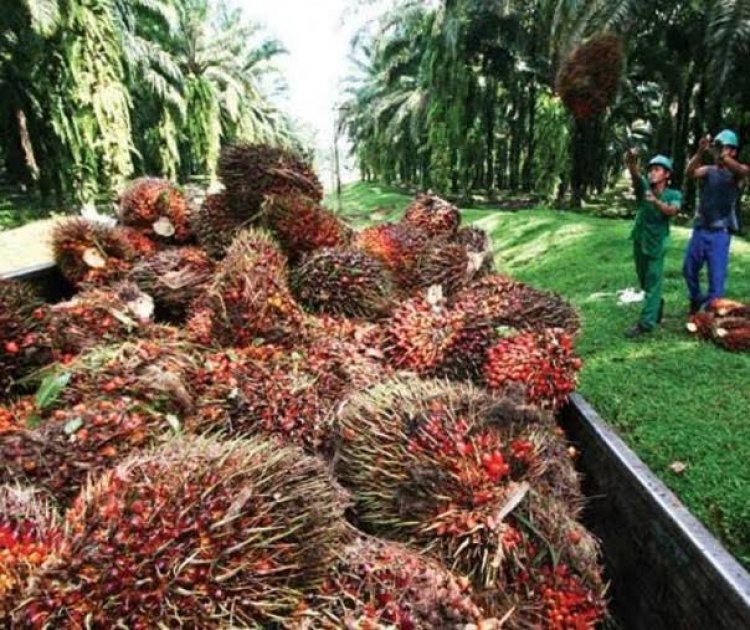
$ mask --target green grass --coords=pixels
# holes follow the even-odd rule
[[[657,475],[670,487],[702,522],[746,565],[750,567],[750,356],[734,354],[688,337],[683,331],[686,312],[685,288],[681,274],[681,259],[690,231],[674,227],[665,272],[666,315],[663,327],[644,340],[627,341],[622,332],[637,321],[640,305],[617,306],[615,291],[637,284],[628,237],[630,222],[539,209],[510,213],[466,208],[463,218],[491,232],[499,269],[533,285],[561,293],[573,301],[582,312],[583,326],[577,348],[584,361],[579,390]],[[397,218],[409,198],[387,187],[359,183],[345,188],[341,201],[344,214],[360,224]],[[750,243],[737,237],[732,244],[728,297],[750,299]],[[688,464],[686,471],[678,475],[668,468],[675,460]],[[389,212],[372,212],[381,207],[391,207]]]

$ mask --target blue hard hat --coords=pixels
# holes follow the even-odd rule
[[[653,166],[661,166],[667,170],[671,173],[673,170],[673,161],[669,157],[660,154],[655,156],[649,161],[648,166],[650,168]]]
[[[729,129],[725,129],[719,133],[716,137],[714,141],[717,144],[738,148],[739,146],[739,142],[737,134],[733,131]]]

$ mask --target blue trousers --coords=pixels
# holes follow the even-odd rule
[[[690,300],[706,304],[716,298],[723,297],[728,269],[729,252],[731,236],[727,231],[712,231],[702,228],[694,228],[688,246],[683,265],[683,273],[687,286]],[[708,266],[708,294],[701,293],[700,283],[700,273],[704,263]]]

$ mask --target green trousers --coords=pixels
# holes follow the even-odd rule
[[[662,297],[664,262],[665,256],[652,257],[644,254],[640,245],[636,240],[634,244],[634,257],[636,269],[641,289],[645,292],[645,299],[639,322],[644,329],[651,330],[657,326]]]

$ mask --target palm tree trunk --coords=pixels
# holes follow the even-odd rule
[[[528,124],[526,154],[526,160],[524,164],[523,183],[523,191],[531,191],[533,184],[533,165],[535,149],[536,100],[536,83],[532,80],[529,87],[528,108]]]
[[[25,164],[32,182],[36,182],[39,180],[40,172],[33,149],[31,139],[28,128],[26,115],[23,109],[19,107],[16,110],[16,121],[18,129],[19,138],[24,157]]]

